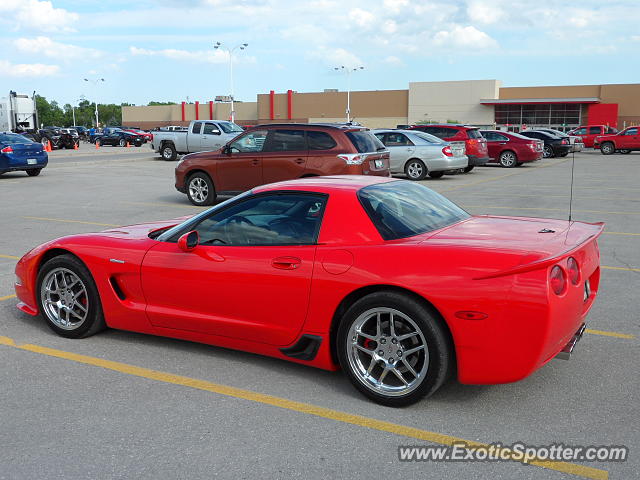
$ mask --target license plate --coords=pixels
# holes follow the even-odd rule
[[[384,167],[384,163],[383,160],[375,160],[374,164],[376,169],[382,169]]]
[[[591,291],[590,288],[590,283],[588,279],[587,279],[584,286],[584,296],[583,301],[586,302],[590,296]]]
[[[32,165],[37,164],[37,159],[36,159],[31,158],[27,159],[27,164]]]

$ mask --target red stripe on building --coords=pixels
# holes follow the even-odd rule
[[[210,120],[213,120],[214,118],[214,106],[213,101],[209,101],[209,112]]]
[[[184,123],[186,117],[185,112],[185,106],[186,102],[183,101],[181,105],[181,118]]]
[[[199,120],[199,103],[197,100],[195,103],[195,120]]]
[[[269,113],[269,117],[272,121],[273,120],[275,119],[274,106],[275,94],[274,90],[271,90],[269,96]]]
[[[292,118],[292,99],[293,91],[288,89],[287,94],[287,111],[288,119],[291,120]]]

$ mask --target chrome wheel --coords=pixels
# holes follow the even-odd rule
[[[162,155],[165,160],[171,160],[173,157],[173,152],[171,148],[169,147],[165,147],[162,151]]]
[[[74,272],[66,268],[58,267],[48,272],[41,283],[40,296],[43,310],[48,319],[56,326],[64,330],[74,330],[81,326],[87,318],[89,310],[89,298],[85,284]]]
[[[406,172],[409,177],[413,179],[419,178],[423,176],[424,176],[424,168],[422,164],[418,162],[412,162],[407,166],[407,170]]]
[[[209,189],[207,184],[205,180],[201,177],[197,177],[192,179],[189,183],[189,193],[192,199],[198,203],[203,203],[207,198],[209,194]]]
[[[125,147],[126,143],[127,142],[123,139],[120,139],[119,144],[120,147]]]
[[[543,150],[543,157],[545,158],[549,158],[553,157],[553,149],[549,146],[545,146]]]
[[[504,151],[500,156],[500,163],[503,167],[507,167],[507,168],[515,166],[517,161],[516,155],[513,152],[509,151]]]
[[[609,143],[603,143],[601,147],[601,152],[606,155],[613,154],[615,150],[613,144]]]
[[[351,369],[361,383],[374,392],[387,396],[403,396],[415,390],[423,381],[429,368],[429,351],[424,335],[416,323],[408,316],[396,309],[383,307],[377,307],[364,312],[354,321],[350,329],[346,346],[346,353]]]

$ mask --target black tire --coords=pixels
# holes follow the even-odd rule
[[[41,172],[42,169],[40,168],[36,168],[38,169],[30,169],[25,172],[29,175],[27,176],[33,177],[38,176]]]
[[[177,152],[173,144],[169,143],[168,143],[161,145],[160,152],[161,156],[164,160],[168,161],[172,161],[176,160],[177,156]]]
[[[512,168],[517,166],[518,164],[517,154],[510,150],[506,150],[501,152],[499,158],[499,163],[502,167],[507,168]]]
[[[570,152],[567,152],[560,154],[559,157],[567,157],[569,153]]]
[[[468,166],[463,169],[464,174],[465,173],[468,173],[472,171],[473,170],[475,166]]]
[[[555,154],[552,147],[548,145],[545,145],[543,148],[543,158],[551,158],[555,157]]]
[[[438,171],[434,172],[430,172],[428,173],[429,177],[434,179],[438,179],[444,176],[445,171]]]
[[[339,362],[342,368],[354,387],[371,400],[384,405],[394,407],[400,407],[412,404],[433,393],[442,385],[452,371],[455,363],[453,349],[450,340],[450,336],[439,315],[434,309],[411,296],[391,291],[383,291],[368,295],[355,302],[342,317],[337,334],[336,345]],[[392,395],[381,393],[368,386],[359,372],[355,371],[349,359],[349,345],[352,341],[350,334],[351,327],[364,315],[377,308],[392,309],[410,318],[417,326],[425,340],[428,353],[428,364],[421,380],[408,393]],[[382,345],[375,343],[374,351]]]
[[[605,142],[600,146],[600,150],[603,155],[611,155],[615,153],[615,147],[613,143],[611,142]]]
[[[98,291],[94,281],[90,272],[84,264],[76,257],[66,253],[65,255],[57,256],[46,262],[40,269],[37,276],[36,285],[36,299],[42,316],[50,328],[59,335],[68,338],[84,338],[93,335],[106,328],[102,308]],[[48,273],[55,269],[59,269],[63,268],[75,274],[81,281],[86,290],[87,314],[85,320],[77,328],[69,329],[65,329],[61,328],[50,319],[43,306],[42,295],[43,283]]]
[[[428,172],[427,168],[423,161],[419,159],[411,159],[407,161],[404,169],[405,173],[410,180],[417,181],[423,180],[426,176]]]
[[[211,179],[205,172],[196,172],[188,177],[186,184],[186,191],[188,199],[193,205],[200,206],[206,206],[213,205],[216,199],[216,193],[215,188]],[[202,197],[198,198],[198,188],[200,188],[199,192],[202,193]]]
[[[120,147],[125,147],[127,142],[124,138],[121,138],[118,143]]]
[[[631,152],[631,150],[627,149],[622,149],[618,151],[620,152],[618,153],[625,154],[630,154]]]

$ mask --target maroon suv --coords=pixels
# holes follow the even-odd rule
[[[175,186],[178,191],[186,193],[192,204],[200,206],[213,204],[218,194],[229,194],[241,192],[263,184],[303,177],[344,174],[390,176],[390,166],[389,151],[367,128],[345,124],[291,124],[258,125],[244,132],[216,151],[188,154],[179,162],[175,170]]]
[[[468,166],[463,171],[470,172],[475,166],[484,165],[490,160],[488,153],[486,141],[480,133],[479,128],[467,125],[447,124],[431,124],[427,125],[415,125],[408,128],[419,130],[433,135],[446,141],[465,141],[466,153],[468,160]]]
[[[487,141],[489,155],[492,163],[498,163],[502,166],[508,168],[518,166],[525,162],[530,162],[540,160],[543,156],[544,143],[540,140],[530,138],[516,133],[493,130],[481,130],[480,132]]]

